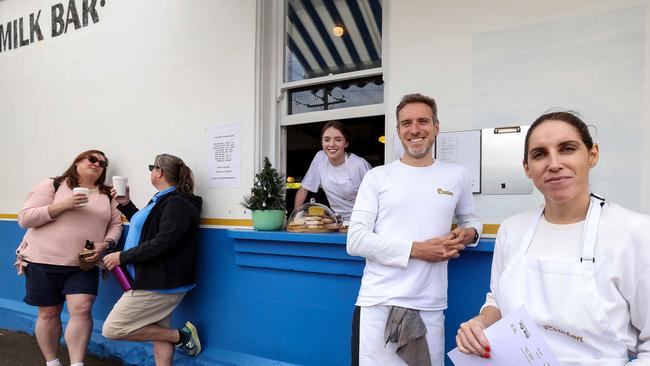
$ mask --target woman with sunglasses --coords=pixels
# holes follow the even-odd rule
[[[85,240],[96,242],[96,253],[85,261],[95,262],[109,245],[118,241],[122,232],[121,215],[110,195],[110,188],[104,184],[108,160],[103,152],[96,150],[87,150],[78,155],[66,171],[58,177],[47,179],[31,190],[18,216],[18,224],[27,231],[17,251],[18,257],[17,265],[19,273],[26,274],[26,295],[24,300],[28,305],[38,306],[38,315],[35,327],[35,333],[39,346],[48,366],[61,365],[57,357],[60,336],[62,332],[61,313],[65,301],[70,316],[64,336],[72,366],[79,366],[83,363],[93,324],[91,309],[97,293],[99,273],[96,267],[92,266],[86,271],[80,268],[79,254],[84,248]],[[76,187],[86,188],[90,193],[72,192]]]
[[[203,200],[193,194],[194,184],[191,169],[178,157],[167,154],[156,155],[153,165],[149,165],[151,183],[158,191],[146,206],[138,210],[129,197],[128,187],[126,196],[115,196],[119,209],[131,223],[122,251],[109,254],[103,260],[109,270],[124,264],[133,279],[133,291],[126,291],[118,301],[104,323],[102,334],[109,339],[153,342],[155,365],[171,365],[175,344],[192,357],[201,353],[201,346],[196,329],[190,321],[178,329],[170,328],[172,312],[180,303],[187,292],[196,286],[197,254],[199,239],[200,212]]]

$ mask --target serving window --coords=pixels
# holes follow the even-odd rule
[[[322,128],[327,121],[294,125],[285,127],[286,137],[286,173],[288,181],[286,196],[288,213],[292,211],[296,192],[300,187],[300,182],[307,171],[316,153],[322,149],[320,134]],[[363,117],[340,120],[344,125],[349,136],[349,146],[346,151],[357,155],[363,158],[374,167],[384,164],[384,143],[382,142],[384,134],[384,115],[378,116]],[[308,195],[307,201],[314,196],[317,202],[330,206],[323,191],[319,189],[317,193]]]

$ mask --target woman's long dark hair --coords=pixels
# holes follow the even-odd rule
[[[110,187],[104,184],[109,161],[103,152],[99,150],[88,150],[81,153],[76,157],[68,168],[60,175],[52,179],[61,182],[65,180],[69,188],[72,189],[79,186],[79,175],[77,171],[77,165],[81,160],[85,159],[94,154],[98,154],[103,157],[106,164],[97,180],[93,184],[97,186],[100,193],[105,194],[109,197],[111,197],[110,191]]]
[[[156,156],[154,164],[155,166],[163,171],[168,181],[176,186],[176,190],[193,196],[194,186],[194,181],[192,171],[179,157],[169,154],[161,154]]]

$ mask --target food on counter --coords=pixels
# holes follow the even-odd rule
[[[325,215],[325,211],[323,207],[313,206],[309,206],[308,209],[308,213],[309,215],[318,216],[323,216]]]
[[[337,231],[339,226],[336,218],[334,212],[326,206],[314,202],[310,202],[296,209],[290,216],[287,227],[287,231],[296,232],[317,233]]]

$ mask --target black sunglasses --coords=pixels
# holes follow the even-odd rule
[[[101,168],[105,168],[107,166],[107,162],[104,160],[99,159],[93,155],[91,155],[87,157],[88,161],[92,164],[98,164]]]
[[[160,167],[156,165],[148,165],[149,170],[150,172],[154,170],[155,169],[160,169]]]

